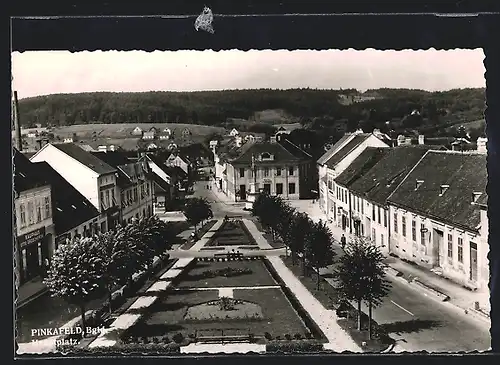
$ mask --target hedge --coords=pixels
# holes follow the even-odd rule
[[[60,346],[57,349],[58,352],[71,354],[86,355],[97,355],[95,354],[110,355],[116,353],[125,353],[130,355],[135,353],[142,354],[149,354],[153,355],[162,354],[171,354],[180,353],[180,349],[181,345],[176,343],[162,344],[164,343],[156,344],[153,343],[149,344],[142,344],[138,343],[124,344],[119,343],[111,347],[81,348],[68,345]]]

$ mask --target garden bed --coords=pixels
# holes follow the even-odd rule
[[[276,282],[266,268],[260,259],[259,260],[241,261],[224,261],[206,262],[198,261],[192,269],[184,271],[178,278],[180,288],[185,287],[197,288],[218,287],[232,286],[233,287],[267,285],[276,285]],[[236,274],[229,277],[224,276],[224,270],[229,270]]]
[[[207,247],[228,246],[239,246],[254,245],[256,244],[251,234],[247,231],[245,226],[241,220],[231,220],[223,223],[219,230],[215,233],[211,240],[208,241],[206,245]]]

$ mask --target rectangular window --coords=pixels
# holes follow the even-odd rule
[[[396,211],[394,214],[394,232],[397,233],[398,233],[398,215]]]
[[[271,192],[271,184],[264,184],[263,190],[268,194],[272,193]]]
[[[375,207],[372,203],[372,221],[375,222]]]
[[[20,223],[21,227],[24,227],[26,224],[26,215],[25,206],[24,204],[20,204]]]
[[[448,234],[448,238],[447,253],[448,258],[451,259],[453,258],[453,238],[452,234]]]
[[[420,225],[421,229],[420,227],[421,239],[421,245],[425,246],[426,245],[425,238],[425,225],[423,224]]]
[[[241,178],[245,177],[245,170],[244,168],[240,168],[239,171],[239,177]]]
[[[269,168],[265,167],[267,168],[264,168],[264,177],[268,177],[269,175]]]
[[[415,241],[416,241],[416,224],[415,220],[412,220],[412,240]]]
[[[295,194],[295,183],[289,183],[288,186],[288,190],[289,194]]]
[[[360,209],[360,199],[358,196],[356,200],[357,200],[357,210],[359,213]]]
[[[111,191],[112,206],[113,205],[114,207],[115,203],[115,192],[113,188]]]
[[[277,167],[276,170],[276,176],[281,176],[281,167]],[[333,188],[331,186],[331,181],[328,181],[328,182],[329,189]]]
[[[35,219],[34,214],[34,206],[32,201],[28,202],[28,223],[29,225],[33,224]]]
[[[406,236],[406,217],[404,216],[402,216],[402,234],[405,238]]]
[[[125,194],[122,192],[121,191],[120,197],[122,206],[125,206]]]
[[[381,224],[381,209],[382,208],[378,207],[378,224]]]
[[[289,175],[292,176],[294,175],[294,167],[292,166],[290,167],[289,168]]]
[[[279,195],[283,194],[283,184],[281,183],[277,183],[276,186],[276,194]]]
[[[458,256],[458,261],[461,263],[463,263],[463,238],[458,237],[458,253],[457,258]]]
[[[361,214],[364,214],[364,201],[361,201]]]
[[[109,190],[106,190],[105,193],[105,197],[106,207],[109,208],[110,206],[110,197]]]
[[[37,199],[36,202],[36,221],[37,223],[42,221],[41,204],[40,200]]]
[[[387,227],[387,212],[384,208],[384,227]]]
[[[380,237],[381,241],[380,242],[381,246],[385,246],[384,240],[384,236],[382,233]]]
[[[376,233],[375,228],[372,228],[372,235],[371,239],[372,239],[374,244],[376,244]]]
[[[330,180],[328,180],[327,185],[329,190],[332,190],[332,185]]]
[[[44,200],[44,211],[45,217],[46,219],[51,217],[51,210],[50,197],[45,197]]]
[[[133,191],[134,193],[134,201],[137,201],[138,199],[138,191],[136,186]]]

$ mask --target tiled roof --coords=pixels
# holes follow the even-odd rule
[[[257,142],[255,143],[251,143],[238,157],[234,158],[231,162],[233,164],[241,164],[250,165],[252,162],[252,155],[256,156],[255,157],[256,163],[261,165],[270,163],[271,164],[290,162],[294,162],[302,160],[302,159],[295,156],[289,151],[285,148],[279,143],[265,142]],[[259,161],[258,156],[263,153],[268,153],[274,156],[274,159],[270,161]]]
[[[354,136],[349,142],[331,157],[326,161],[326,165],[331,168],[333,168],[357,147],[367,139],[371,134],[366,134],[362,133],[364,134],[359,134]]]
[[[348,185],[348,187],[353,193],[382,205],[386,205],[386,200],[411,169],[424,155],[429,150],[425,148],[416,148],[413,146],[401,146],[393,148],[384,148],[388,151],[376,164],[359,179]]]
[[[132,163],[126,155],[117,151],[112,152],[92,152],[92,154],[104,162],[116,169],[118,175],[117,178],[117,184],[121,189],[126,188],[133,184],[129,176],[131,175],[127,173],[127,165]]]
[[[67,232],[80,225],[99,216],[98,210],[77,190],[60,175],[46,162],[38,162],[34,164],[45,177],[49,180],[52,187],[53,217],[56,234],[57,235]]]
[[[98,158],[91,153],[84,150],[77,145],[72,143],[66,143],[62,144],[54,144],[53,146],[60,150],[69,156],[83,164],[91,169],[100,175],[104,174],[113,173],[117,170],[111,166]]]
[[[353,183],[358,179],[362,178],[370,169],[386,155],[390,152],[390,148],[383,148],[367,147],[335,180],[336,183],[344,186],[348,186]]]
[[[331,158],[336,150],[346,141],[353,136],[351,135],[353,134],[345,134],[344,136],[340,138],[340,140],[336,142],[333,146],[320,157],[317,162],[318,164],[323,165]]]
[[[288,151],[293,155],[298,158],[305,159],[311,159],[312,157],[311,155],[292,142],[285,138],[286,139],[282,139],[279,143]]]
[[[474,192],[485,192],[487,180],[486,156],[481,154],[471,154],[452,152],[429,151],[416,166],[389,198],[388,201],[395,205],[430,217],[434,217],[448,223],[475,231],[480,222],[480,213],[476,206],[472,205]],[[441,185],[449,185],[449,188],[441,195]],[[423,180],[420,186],[416,188],[416,180]]]
[[[28,190],[43,186],[50,184],[48,179],[30,162],[28,158],[16,149],[13,149],[14,186],[14,190],[18,193]]]

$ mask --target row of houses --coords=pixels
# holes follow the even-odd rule
[[[476,151],[454,151],[438,145],[426,145],[424,137],[419,138],[420,144],[402,144],[394,146],[379,135],[358,131],[344,136],[317,161],[320,186],[320,207],[326,218],[347,233],[368,237],[387,254],[394,255],[422,266],[473,290],[486,290],[489,278],[487,233],[488,223],[485,210],[487,205],[486,186],[487,180],[485,139],[478,140]]]
[[[45,265],[59,245],[74,237],[88,236],[113,229],[119,224],[125,224],[137,219],[155,214],[155,205],[160,209],[167,209],[169,204],[182,196],[187,177],[187,167],[181,163],[179,156],[171,156],[165,162],[147,154],[133,158],[121,151],[86,151],[76,144],[64,143],[62,144],[48,144],[34,154],[24,154],[15,149],[13,159],[14,166],[15,218],[17,285],[21,287],[31,281],[38,281]]]
[[[221,144],[210,143],[214,157],[214,178],[217,188],[232,200],[237,201],[246,201],[249,193],[254,185],[255,191],[265,191],[272,195],[279,195],[286,199],[298,199],[308,197],[314,189],[314,178],[316,171],[312,156],[286,138],[272,138],[268,140],[261,139],[257,140],[243,139],[239,134],[235,134],[232,139]]]
[[[132,135],[136,136],[140,136],[144,140],[153,140],[155,139],[164,140],[173,139],[174,135],[173,131],[168,127],[161,130],[155,127],[151,127],[149,130],[144,130],[139,127],[135,127],[132,131]],[[192,135],[192,132],[188,128],[184,128],[181,132],[181,137],[186,138]]]

